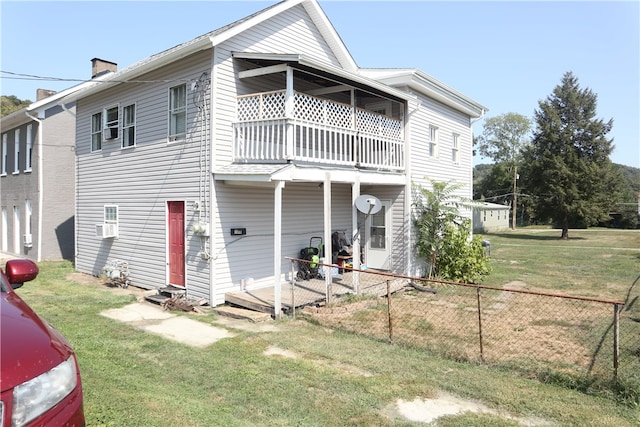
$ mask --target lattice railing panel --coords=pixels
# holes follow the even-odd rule
[[[402,139],[402,127],[400,121],[389,117],[374,113],[358,108],[356,111],[356,126],[358,131],[365,132],[372,135],[380,135],[388,138],[400,140]]]
[[[238,117],[238,121],[244,121],[267,120],[284,118],[285,114],[285,94],[282,90],[275,92],[267,92],[259,94],[239,96],[237,101]]]
[[[238,97],[238,123],[234,123],[234,156],[236,160],[249,161],[262,161],[295,160],[306,162],[339,165],[358,165],[362,167],[392,170],[402,170],[404,166],[404,142],[401,121],[344,104],[299,93],[294,93],[292,117],[286,117],[285,100],[285,91],[276,91]],[[288,126],[293,126],[290,142],[286,140]]]

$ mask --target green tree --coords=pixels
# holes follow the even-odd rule
[[[462,218],[459,214],[459,207],[473,207],[472,201],[455,195],[456,191],[461,188],[463,184],[455,184],[430,180],[431,189],[414,185],[414,190],[418,193],[414,203],[415,213],[414,222],[417,232],[417,239],[416,246],[419,256],[427,261],[428,267],[427,278],[432,279],[438,277],[445,280],[460,281],[474,283],[490,272],[489,261],[485,256],[479,236],[471,237],[471,224],[468,218]]]
[[[531,127],[531,121],[526,117],[517,113],[512,112],[489,118],[485,121],[482,134],[477,139],[478,152],[482,155],[491,159],[497,164],[501,164],[507,167],[511,178],[511,190],[509,191],[512,208],[512,229],[516,228],[518,166],[521,161],[523,151],[530,144],[529,135]]]
[[[605,137],[612,127],[613,119],[606,122],[596,118],[597,95],[587,88],[582,90],[575,75],[569,72],[564,74],[561,82],[545,100],[539,102],[539,109],[535,111],[535,125],[532,144],[525,152],[523,180],[529,193],[534,195],[533,212],[538,221],[550,221],[562,229],[561,238],[568,239],[570,226],[589,226],[608,219],[609,210],[614,204],[615,193],[619,183],[608,156],[613,148],[612,141]]]
[[[2,95],[0,98],[0,117],[4,117],[29,105],[32,102],[29,100],[21,100],[13,95],[8,96]]]
[[[474,196],[474,200],[484,200],[489,202],[502,204],[510,200],[513,182],[513,176],[511,168],[505,163],[501,162],[493,165],[489,168],[483,171],[482,178],[475,181],[473,190]]]

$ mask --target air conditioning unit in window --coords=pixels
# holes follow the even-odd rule
[[[104,129],[104,138],[108,140],[113,139],[117,139],[118,137],[118,128],[116,127],[108,127]]]
[[[117,237],[117,224],[109,223],[103,223],[101,224],[96,224],[96,237],[100,237],[102,239],[113,238]]]
[[[29,248],[31,248],[33,244],[32,241],[32,234],[24,234],[23,237],[23,246]]]

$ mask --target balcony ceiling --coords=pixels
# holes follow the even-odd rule
[[[242,59],[260,68],[283,64],[285,64],[299,71],[296,77],[314,83],[321,87],[330,87],[342,85],[346,85],[374,95],[401,103],[414,98],[413,96],[376,81],[360,75],[352,73],[330,65],[311,60],[301,55],[293,54],[289,55],[277,54],[258,54],[250,53],[236,52],[232,55],[238,59]]]

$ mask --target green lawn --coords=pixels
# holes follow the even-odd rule
[[[430,398],[442,391],[479,402],[499,412],[501,416],[475,413],[443,417],[436,422],[441,426],[511,426],[519,424],[505,415],[565,426],[637,426],[640,422],[640,410],[636,395],[626,399],[612,390],[595,390],[557,380],[549,384],[485,366],[440,359],[424,352],[336,331],[301,320],[284,319],[275,323],[277,331],[260,333],[237,330],[235,337],[222,340],[204,349],[191,348],[101,316],[101,310],[123,306],[135,300],[133,296],[112,292],[105,287],[78,283],[67,279],[73,268],[69,263],[41,263],[41,277],[17,290],[35,310],[65,334],[77,351],[85,389],[85,412],[88,426],[357,426],[400,426],[423,425],[408,421],[391,410],[398,399]],[[569,242],[558,241],[559,231],[527,231],[485,236],[491,240],[494,272],[483,284],[501,286],[512,280],[523,281],[538,289],[558,290],[583,295],[622,299],[640,271],[640,233],[619,234],[615,231],[571,231]],[[292,352],[296,357],[265,355],[265,350],[275,347]],[[186,315],[215,325],[217,316],[209,315]]]

